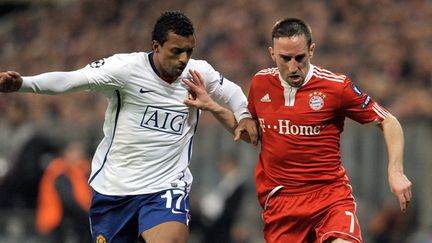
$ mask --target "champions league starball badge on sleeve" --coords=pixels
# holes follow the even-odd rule
[[[104,65],[105,64],[105,60],[104,59],[100,59],[98,60],[93,62],[88,65],[93,68],[98,68]]]

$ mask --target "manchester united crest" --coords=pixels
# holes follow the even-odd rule
[[[314,110],[320,110],[324,105],[324,100],[326,96],[321,92],[314,92],[310,94],[309,93],[310,98],[309,103],[310,108]]]
[[[96,238],[96,243],[107,243],[106,238],[101,234],[99,234]]]

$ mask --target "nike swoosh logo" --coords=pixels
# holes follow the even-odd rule
[[[173,209],[170,211],[174,214],[184,214],[184,212],[180,211],[178,211]]]
[[[141,93],[143,93],[156,92],[153,90],[146,90],[142,88],[138,91]]]

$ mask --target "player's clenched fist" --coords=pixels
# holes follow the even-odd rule
[[[0,72],[0,92],[14,92],[20,89],[23,81],[19,73],[11,71],[6,71],[8,72]]]

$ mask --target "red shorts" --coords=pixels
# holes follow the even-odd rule
[[[345,183],[340,183],[336,183],[327,185],[320,189],[315,191],[301,194],[288,194],[282,189],[277,192],[268,199],[267,204],[263,212],[264,225],[264,236],[267,243],[294,242],[292,243],[315,242],[323,242],[331,237],[340,238],[354,242],[362,243],[361,233],[356,214],[356,205],[352,193],[351,186]]]

